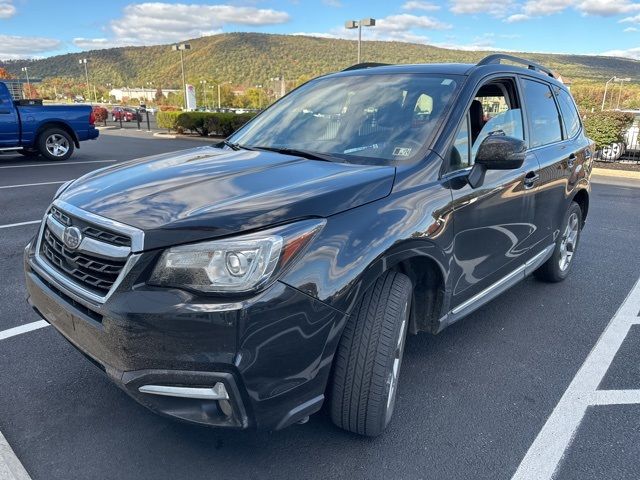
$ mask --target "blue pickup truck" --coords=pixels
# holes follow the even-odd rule
[[[79,142],[86,140],[96,139],[100,133],[95,127],[95,120],[91,105],[59,105],[43,106],[40,101],[22,100],[14,100],[6,84],[0,81],[0,153],[15,151],[26,156],[41,155],[50,160],[64,160],[70,157],[75,148],[79,148]]]

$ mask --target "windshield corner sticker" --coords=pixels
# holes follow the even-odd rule
[[[407,147],[396,147],[393,151],[393,156],[398,156],[409,157],[411,153],[412,149],[413,148]]]

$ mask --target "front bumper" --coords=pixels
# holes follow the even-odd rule
[[[229,303],[175,289],[164,289],[147,286],[139,278],[157,258],[158,252],[143,253],[133,270],[105,303],[97,304],[83,299],[40,269],[30,244],[25,251],[24,263],[29,302],[36,312],[55,327],[65,338],[108,375],[110,379],[140,403],[159,413],[190,422],[225,427],[278,429],[289,425],[320,409],[338,337],[346,318],[344,314],[297,290],[278,282],[255,298]],[[163,396],[140,392],[140,387],[149,384],[184,387],[212,387],[222,382],[228,394],[228,406],[217,400]]]

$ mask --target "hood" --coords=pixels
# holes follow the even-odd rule
[[[145,233],[144,249],[150,249],[228,235],[304,218],[329,216],[370,202],[389,195],[393,184],[395,168],[386,166],[370,166],[312,160],[270,152],[248,151],[230,151],[207,147],[193,149],[154,156],[107,167],[84,176],[72,184],[59,198],[86,211],[142,229]]]

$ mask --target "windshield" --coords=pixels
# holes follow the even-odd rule
[[[282,99],[231,137],[230,142],[250,148],[266,148],[274,150],[300,150],[321,154],[356,163],[372,161],[378,164],[387,164],[400,160],[414,159],[423,146],[431,141],[434,132],[462,82],[460,76],[448,76],[417,74],[405,74],[379,75],[366,74],[322,78],[309,82]]]

